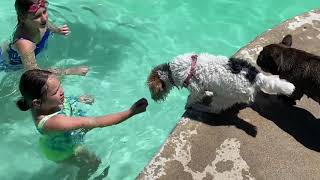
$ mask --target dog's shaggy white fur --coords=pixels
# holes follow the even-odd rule
[[[249,103],[253,102],[258,89],[266,93],[271,94],[281,94],[290,95],[294,90],[294,85],[284,80],[280,80],[278,76],[267,76],[257,71],[256,68],[243,60],[235,59],[234,62],[225,56],[216,56],[208,54],[199,54],[197,58],[197,62],[195,67],[195,71],[186,88],[189,90],[190,94],[187,101],[186,108],[192,107],[198,110],[213,113],[218,113],[231,107],[236,104]],[[191,56],[195,54],[189,54],[179,55],[170,63],[160,65],[154,68],[148,78],[148,84],[152,97],[155,101],[164,100],[167,95],[173,87],[184,88],[183,84],[190,72],[191,66]],[[209,96],[210,102],[203,103]]]

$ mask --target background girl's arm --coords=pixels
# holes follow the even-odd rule
[[[76,66],[78,67],[64,68],[65,69],[58,68],[54,68],[48,70],[58,75],[78,75],[85,76],[89,70],[88,67],[84,66]],[[58,27],[53,24],[50,22],[48,22],[48,28],[54,33],[60,34],[63,35],[68,35],[70,32],[69,27],[66,25],[61,26],[63,27]]]
[[[91,105],[94,103],[94,97],[90,95],[85,94],[87,95],[74,96],[70,95],[72,96],[67,96],[65,97],[69,102],[71,105],[76,103],[78,102]]]
[[[39,69],[39,68],[36,62],[36,59],[34,51],[35,47],[33,43],[28,40],[21,39],[17,41],[16,40],[15,46],[19,54],[20,54],[21,60],[25,70],[35,69]]]
[[[44,130],[47,132],[68,131],[82,128],[86,129],[90,129],[98,127],[102,127],[109,126],[120,123],[129,118],[135,115],[143,112],[146,111],[146,107],[148,106],[148,103],[146,99],[143,98],[133,104],[131,108],[125,111],[98,117],[70,117],[62,115],[56,115],[52,117],[48,120],[47,121],[44,126]]]
[[[36,69],[40,69],[37,64],[36,61],[36,59],[34,51],[35,47],[34,43],[33,43],[28,40],[20,39],[15,44],[15,46],[19,54],[20,54],[21,60],[25,70]],[[58,75],[82,75],[82,76],[86,75],[89,69],[85,66],[77,66],[79,67],[65,68],[55,68],[47,69],[50,71]]]
[[[48,69],[49,71],[54,73],[58,75],[78,75],[85,76],[89,70],[89,68],[85,66],[76,66],[78,67],[64,68],[52,68]]]
[[[77,100],[79,101],[77,102],[79,102],[92,105],[94,102],[94,97],[90,95],[80,95]]]

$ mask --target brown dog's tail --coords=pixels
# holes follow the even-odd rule
[[[278,94],[291,95],[295,89],[295,86],[291,83],[283,79],[280,79],[279,76],[275,75],[267,76],[261,73],[258,73],[255,80],[255,84],[264,92],[268,94]]]

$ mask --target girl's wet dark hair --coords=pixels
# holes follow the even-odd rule
[[[41,99],[44,94],[46,90],[45,86],[49,76],[53,74],[50,71],[35,69],[33,70],[29,70],[23,73],[20,79],[19,88],[22,98],[19,99],[16,104],[20,110],[25,111],[29,110],[31,108],[30,105],[31,101],[35,99]]]
[[[30,7],[32,5],[38,2],[38,0],[16,0],[15,3],[15,8],[17,15],[18,25],[21,21],[21,17],[22,17],[27,14]]]

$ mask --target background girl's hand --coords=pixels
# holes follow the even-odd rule
[[[65,74],[70,75],[78,75],[85,76],[89,70],[90,69],[86,66],[81,66],[77,67],[69,68],[67,69]]]
[[[61,26],[63,27],[59,27],[59,32],[58,33],[66,36],[67,35],[70,33],[69,27],[66,25]]]
[[[82,95],[78,97],[78,101],[82,103],[88,104],[92,105],[94,102],[94,97],[90,95]]]
[[[142,98],[136,102],[131,106],[130,110],[131,110],[133,115],[141,113],[146,111],[147,105],[148,107],[148,101],[144,98]]]

